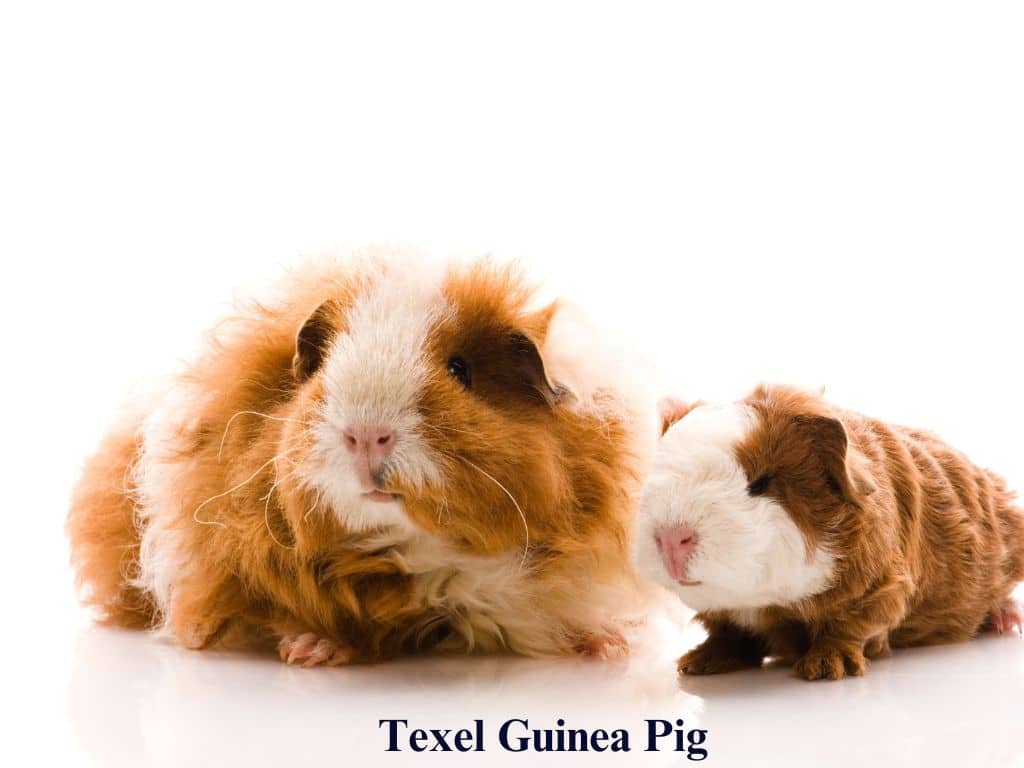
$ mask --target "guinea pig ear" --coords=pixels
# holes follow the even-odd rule
[[[847,433],[843,424],[838,418],[818,415],[796,417],[796,427],[810,444],[813,451],[821,462],[829,482],[844,499],[854,502],[875,491],[875,487],[858,454],[850,452]]]
[[[306,320],[297,335],[292,365],[293,374],[296,380],[301,382],[306,380],[320,369],[336,327],[332,321],[337,307],[330,300],[320,305]]]
[[[689,404],[673,396],[668,396],[661,398],[658,402],[658,409],[661,426],[661,430],[660,434],[663,436],[671,426],[682,419],[700,403]]]
[[[510,346],[514,366],[525,382],[531,386],[548,406],[553,407],[564,402],[573,395],[568,389],[552,381],[549,376],[537,345],[530,336],[521,331],[514,331],[510,338]]]

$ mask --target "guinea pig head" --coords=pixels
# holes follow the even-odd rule
[[[335,292],[312,312],[297,334],[292,370],[297,383],[297,419],[285,450],[296,450],[296,471],[350,531],[366,531],[392,526],[433,532],[478,554],[524,547],[529,535],[545,529],[545,515],[571,495],[570,478],[560,464],[559,411],[572,401],[569,392],[552,380],[541,350],[555,307],[528,310],[531,292],[515,271],[483,263],[430,274],[378,264]]]
[[[636,541],[639,568],[676,590],[687,604],[698,611],[753,608],[788,604],[825,590],[833,578],[836,559],[842,555],[844,525],[855,516],[859,500],[872,489],[868,477],[859,470],[861,458],[850,448],[843,424],[819,398],[795,389],[762,386],[743,401],[724,406],[698,405],[669,426],[660,441],[651,473],[643,491]]]

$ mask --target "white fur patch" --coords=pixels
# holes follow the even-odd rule
[[[610,595],[606,584],[598,583],[586,584],[594,603],[578,600],[578,585],[564,587],[572,594],[571,600],[549,586],[541,587],[528,566],[524,567],[520,552],[511,552],[495,556],[476,556],[460,552],[441,537],[422,532],[407,533],[399,529],[390,529],[365,540],[361,545],[370,551],[393,546],[395,557],[414,578],[408,604],[442,612],[457,635],[450,640],[451,650],[489,652],[507,650],[526,655],[541,656],[568,651],[570,627],[597,632],[609,618],[603,615],[609,605],[622,606],[619,594]],[[439,650],[450,649],[442,644]]]
[[[189,487],[191,481],[188,463],[180,460],[186,449],[185,424],[197,403],[201,402],[203,394],[197,387],[175,383],[166,389],[158,404],[142,423],[140,434],[140,456],[133,470],[132,483],[135,489],[138,514],[142,532],[140,547],[140,571],[135,586],[153,595],[160,612],[160,619],[165,629],[176,583],[192,572],[193,553],[189,551],[181,526],[182,506],[181,499],[182,489]]]
[[[751,609],[773,605],[786,605],[825,590],[832,576],[834,558],[819,545],[808,563],[805,539],[782,506],[768,497],[751,497],[747,492],[748,479],[735,458],[734,446],[750,432],[755,415],[743,405],[699,406],[670,428],[660,442],[651,473],[644,488],[635,539],[637,565],[640,570],[674,590],[688,606],[698,611]],[[683,524],[695,528],[699,540],[689,565],[688,578],[701,584],[687,587],[672,581],[662,564],[653,534],[660,527]]]
[[[635,458],[637,473],[646,474],[658,434],[659,422],[654,406],[657,388],[650,383],[657,376],[649,362],[636,352],[635,346],[616,336],[615,329],[600,327],[575,304],[564,299],[558,301],[558,308],[551,320],[542,351],[548,373],[555,382],[567,388],[575,397],[565,406],[606,419],[622,420],[630,424],[629,454]]]
[[[314,445],[309,457],[308,481],[322,492],[325,500],[349,528],[358,531],[393,525],[408,529],[410,524],[399,502],[377,502],[363,498],[352,455],[344,444],[343,430],[352,425],[390,425],[396,432],[395,450],[388,460],[389,470],[415,486],[441,483],[441,472],[421,437],[422,419],[417,409],[417,397],[429,373],[423,351],[430,328],[450,309],[442,298],[440,276],[414,263],[398,262],[372,267],[365,290],[347,316],[347,327],[334,341],[323,367],[325,398],[313,429]]]

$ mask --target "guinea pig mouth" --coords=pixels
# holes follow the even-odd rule
[[[369,486],[364,485],[361,495],[364,498],[376,502],[386,502],[398,500],[400,496],[399,494],[386,490],[387,466],[382,466],[371,473]]]
[[[391,493],[377,489],[376,489],[362,493],[362,497],[375,502],[386,502],[398,500],[401,497],[397,494]]]

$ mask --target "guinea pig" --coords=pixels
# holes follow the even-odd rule
[[[725,406],[668,402],[663,408],[663,432],[642,497],[636,536],[637,564],[680,596],[709,634],[704,642],[678,660],[681,674],[702,675],[758,666],[769,656],[791,661],[798,676],[812,681],[864,674],[869,659],[887,654],[892,647],[964,641],[989,628],[1002,632],[1021,625],[1021,611],[1010,594],[1024,575],[1024,514],[1001,478],[979,467],[930,433],[892,425],[832,406],[817,395],[787,387],[761,385],[744,400]]]
[[[645,465],[657,437],[654,405],[618,386],[618,364],[601,365],[574,352],[589,347],[577,312],[560,302],[536,306],[535,292],[516,269],[485,262],[433,265],[396,252],[325,261],[292,274],[274,301],[249,305],[216,329],[200,357],[151,402],[111,431],[89,462],[74,494],[67,524],[80,593],[109,623],[162,629],[186,647],[269,648],[290,664],[310,666],[379,660],[419,651],[615,656],[629,652],[624,627],[635,619],[637,586],[629,560],[629,536]]]

